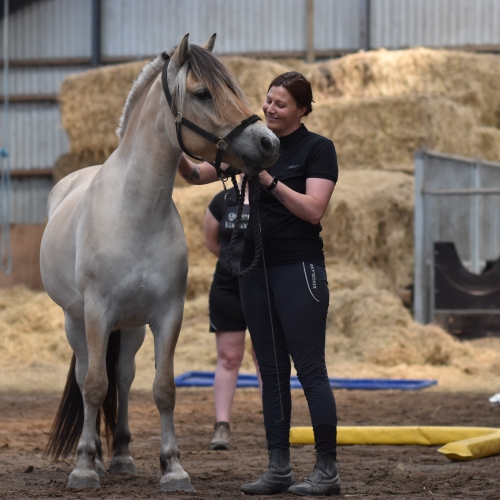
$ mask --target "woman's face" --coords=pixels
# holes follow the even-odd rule
[[[300,120],[306,111],[306,107],[299,108],[296,101],[286,88],[279,86],[272,86],[269,90],[262,108],[265,114],[266,119],[266,123],[269,129],[273,131],[277,137],[285,136],[293,132],[300,127]]]

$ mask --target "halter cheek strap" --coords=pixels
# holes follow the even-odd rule
[[[181,111],[174,110],[173,100],[168,85],[168,68],[170,57],[164,52],[162,56],[165,62],[162,71],[162,84],[165,96],[169,106],[174,116],[178,141],[180,147],[184,153],[193,158],[200,161],[205,161],[205,159],[197,156],[189,152],[184,144],[182,137],[182,125],[186,126],[197,134],[203,137],[217,146],[217,150],[216,154],[215,163],[209,162],[215,167],[218,178],[226,177],[220,166],[223,158],[223,154],[233,139],[239,135],[245,128],[261,119],[256,115],[252,115],[244,120],[228,134],[225,137],[217,136],[203,129],[188,119],[183,116]]]

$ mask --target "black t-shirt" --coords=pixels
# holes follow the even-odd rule
[[[323,242],[320,236],[321,224],[312,224],[295,216],[281,203],[261,186],[259,208],[266,265],[270,266],[291,264],[309,260],[323,260]],[[279,181],[299,193],[306,194],[306,178],[322,178],[337,182],[338,176],[338,166],[335,148],[332,141],[322,136],[308,131],[302,124],[296,131],[280,139],[280,152],[278,160],[268,171],[271,175],[278,177]],[[253,260],[255,243],[251,222],[245,233],[243,253],[241,261],[242,267],[248,267]]]
[[[219,223],[220,249],[219,259],[217,263],[216,271],[221,271],[221,267],[226,271],[227,248],[230,242],[237,214],[237,207],[233,206],[227,207],[225,199],[225,193],[221,190],[213,199],[209,205],[208,208],[212,214]],[[234,270],[239,270],[239,267],[243,249],[243,235],[247,227],[250,214],[249,205],[244,203],[242,217],[237,239],[233,249],[232,260],[232,266]],[[227,190],[234,201],[236,196],[234,187]]]

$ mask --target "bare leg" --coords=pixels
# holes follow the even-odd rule
[[[88,369],[87,345],[86,341],[85,326],[84,322],[73,317],[69,313],[65,312],[65,330],[68,341],[75,354],[76,359],[75,374],[78,385],[83,396],[84,384]],[[96,470],[100,478],[106,475],[104,464],[102,461],[102,447],[100,437],[95,429],[95,438],[97,453],[95,460]]]
[[[195,491],[190,482],[189,477],[180,463],[180,453],[176,443],[173,413],[175,404],[175,388],[173,366],[173,360],[174,352],[181,326],[183,310],[183,299],[169,305],[169,311],[162,317],[150,324],[154,336],[155,348],[156,373],[153,388],[154,399],[160,413],[162,433],[162,443],[160,455],[161,474],[160,491]]]
[[[98,450],[96,443],[96,420],[102,404],[106,396],[108,384],[106,369],[106,353],[109,337],[109,326],[101,320],[106,317],[103,311],[86,311],[85,318],[85,326],[87,343],[88,371],[85,379],[83,391],[84,415],[83,431],[77,447],[78,459],[76,466],[69,476],[68,488],[91,487],[99,488],[99,477],[96,471],[96,457]]]
[[[214,395],[216,419],[217,422],[229,422],[239,371],[244,354],[245,344],[245,331],[239,331],[235,332],[216,332],[217,362],[214,380]]]
[[[109,472],[112,474],[138,474],[132,457],[129,450],[129,444],[131,439],[131,435],[128,422],[128,401],[130,388],[135,376],[135,356],[144,341],[146,330],[145,326],[137,328],[121,329],[120,347],[120,351],[117,369],[118,401],[118,419],[113,441],[115,450],[114,455],[110,463]]]

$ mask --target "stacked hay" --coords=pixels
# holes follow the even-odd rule
[[[367,169],[412,171],[414,150],[424,148],[454,154],[479,157],[500,162],[499,130],[500,96],[496,91],[496,83],[500,77],[500,60],[497,56],[417,48],[399,51],[380,50],[349,55],[338,59],[309,65],[297,60],[267,61],[238,57],[221,58],[236,76],[255,110],[259,112],[268,86],[274,77],[285,71],[300,70],[311,80],[316,102],[315,111],[307,121],[309,128],[332,139],[337,147],[342,169]],[[115,130],[129,90],[135,78],[146,61],[103,68],[68,77],[63,83],[60,96],[63,123],[71,142],[70,156],[65,157],[58,178],[65,173],[72,161],[75,168],[105,159],[117,145]]]

